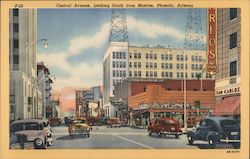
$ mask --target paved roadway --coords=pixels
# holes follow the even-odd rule
[[[200,141],[195,141],[193,145],[188,145],[187,138],[185,134],[181,135],[177,140],[174,136],[168,136],[159,138],[157,135],[149,136],[146,129],[141,129],[128,127],[114,128],[108,128],[105,126],[93,126],[91,133],[89,138],[79,135],[72,138],[68,135],[68,129],[66,126],[62,125],[63,126],[53,127],[53,138],[54,140],[52,146],[48,147],[48,149],[68,149],[66,148],[75,149],[133,149],[162,149],[166,148],[168,149],[173,148],[196,149],[203,148],[207,148],[207,143]],[[231,144],[217,144],[216,148],[232,148]]]

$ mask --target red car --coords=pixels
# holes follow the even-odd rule
[[[160,137],[164,135],[164,136],[167,135],[175,135],[176,138],[179,138],[179,135],[182,135],[182,131],[180,126],[178,122],[178,121],[175,120],[170,118],[161,118],[157,120],[156,120],[154,124],[151,124],[148,128],[149,137],[150,136],[154,133],[158,135]]]

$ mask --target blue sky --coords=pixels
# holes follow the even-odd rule
[[[57,89],[61,89],[64,87],[89,87],[97,85],[102,85],[102,62],[105,49],[107,45],[109,33],[109,29],[111,17],[111,9],[38,9],[38,39],[47,38],[49,42],[49,48],[46,49],[39,45],[38,48],[38,61],[43,61],[49,67],[51,74],[56,75],[56,81],[53,86]],[[152,46],[159,44],[165,46],[169,45],[178,46],[182,46],[184,43],[184,36],[186,28],[187,9],[126,9],[128,33],[130,45],[137,45],[139,46],[149,44]],[[202,25],[202,29],[205,35],[206,18],[205,20],[206,9],[201,9]]]

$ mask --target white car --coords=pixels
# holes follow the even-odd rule
[[[45,149],[47,146],[51,146],[52,144],[52,131],[50,126],[46,120],[36,119],[26,119],[24,120],[19,120],[15,121],[11,124],[10,137],[10,147],[11,149],[15,147],[19,144],[20,146],[20,148],[24,148],[25,143],[32,143],[35,149],[39,149],[41,148]]]

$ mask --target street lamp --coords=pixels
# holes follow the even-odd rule
[[[30,67],[30,63],[28,64],[28,58],[30,57],[29,54],[30,56],[29,50],[31,47],[37,44],[42,41],[44,41],[44,47],[47,48],[48,48],[48,43],[47,39],[42,39],[32,42],[28,43],[30,42],[26,42],[25,51],[25,71],[27,72],[25,72],[27,76],[31,78],[32,83],[32,97],[30,101],[31,101],[30,104],[33,105],[34,105],[34,94],[33,89],[36,84],[33,84],[37,82],[33,80],[32,79],[34,79],[30,77],[32,73],[29,72],[28,74],[28,66]],[[28,111],[30,112],[30,108]],[[29,112],[28,115],[29,117]]]

